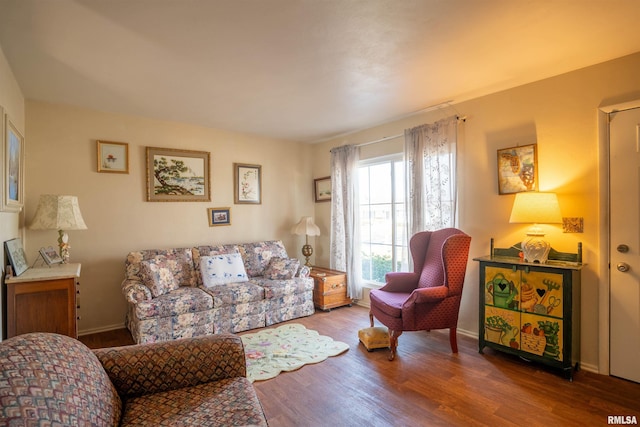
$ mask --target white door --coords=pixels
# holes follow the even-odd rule
[[[640,383],[640,315],[640,107],[611,114],[610,129],[610,268],[610,374]]]

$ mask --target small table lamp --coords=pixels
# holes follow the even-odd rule
[[[545,234],[539,224],[562,223],[562,217],[556,193],[528,192],[521,192],[516,194],[509,222],[512,223],[531,223],[535,224],[527,231],[527,237],[522,241],[521,246],[525,261],[531,262],[546,263],[551,246],[549,242],[544,239]]]
[[[303,216],[299,222],[292,227],[291,232],[292,234],[301,235],[305,235],[306,239],[306,244],[302,248],[302,253],[306,260],[305,265],[311,267],[309,260],[310,257],[313,253],[313,248],[309,245],[308,240],[308,236],[320,236],[320,230],[318,226],[314,224],[313,219],[308,216]]]
[[[64,263],[68,262],[69,258],[69,249],[67,230],[83,230],[87,228],[81,214],[77,198],[78,197],[65,195],[41,195],[39,201],[34,217],[29,228],[35,230],[58,230],[59,234],[58,242],[60,250],[60,255]]]

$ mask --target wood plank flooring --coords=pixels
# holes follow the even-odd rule
[[[640,423],[640,384],[579,370],[570,383],[559,372],[489,349],[479,355],[477,340],[458,335],[459,354],[451,354],[447,331],[407,332],[400,336],[396,360],[389,362],[385,348],[368,352],[358,341],[357,330],[369,326],[368,309],[355,306],[335,309],[330,312],[317,312],[312,316],[291,321],[350,345],[347,352],[317,364],[305,366],[295,372],[283,373],[274,379],[253,383],[271,427],[292,426],[541,426],[607,426],[609,415],[635,416]],[[79,337],[91,348],[132,344],[132,340],[126,329]]]

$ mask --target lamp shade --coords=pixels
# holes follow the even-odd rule
[[[34,217],[29,227],[30,229],[39,230],[82,230],[87,229],[80,210],[77,197],[65,195],[41,195],[39,201]]]
[[[539,224],[562,223],[562,216],[557,197],[555,193],[530,192],[521,192],[516,194],[509,222],[512,223],[528,223]]]
[[[299,235],[316,236],[320,236],[320,230],[318,226],[314,224],[313,219],[308,216],[303,216],[299,222],[292,227],[291,232],[293,234]]]

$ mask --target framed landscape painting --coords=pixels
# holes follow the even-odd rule
[[[314,186],[315,202],[326,202],[331,201],[332,192],[331,181],[331,176],[326,177],[314,179]]]
[[[147,200],[168,202],[175,201],[210,201],[210,156],[208,152],[152,147],[146,147],[147,191]]]

